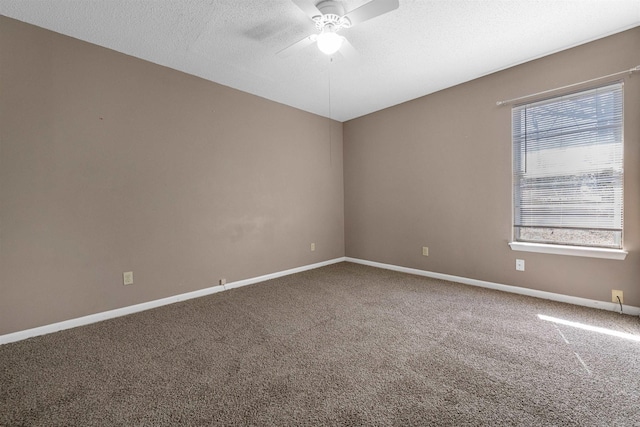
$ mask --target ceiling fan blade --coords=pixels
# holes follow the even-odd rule
[[[339,51],[340,53],[343,57],[351,62],[356,62],[359,58],[359,54],[358,52],[349,41],[345,38],[343,41]]]
[[[276,53],[277,56],[283,57],[287,57],[293,54],[298,52],[308,46],[314,43],[317,39],[317,34],[312,35],[308,36],[297,42],[283,49]]]
[[[314,3],[311,2],[311,0],[292,0],[293,3],[297,5],[300,9],[312,19],[317,16],[321,16],[322,12],[316,7]]]
[[[396,9],[399,7],[399,0],[373,0],[351,11],[345,15],[350,21],[352,26],[365,21],[386,13]]]

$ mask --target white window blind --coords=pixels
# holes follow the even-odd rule
[[[622,248],[623,210],[623,84],[617,83],[538,102],[514,107],[512,111],[513,139],[514,235],[515,241],[614,248]]]

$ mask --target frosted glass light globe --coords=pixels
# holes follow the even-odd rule
[[[317,45],[320,51],[328,55],[331,55],[339,50],[343,42],[344,38],[331,31],[324,31],[317,37]]]

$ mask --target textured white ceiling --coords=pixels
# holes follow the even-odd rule
[[[345,121],[394,105],[539,57],[640,25],[640,0],[400,0],[400,8],[341,32],[359,52],[357,60],[348,60],[338,54],[331,61],[313,45],[289,57],[276,56],[276,52],[315,32],[314,23],[290,0],[13,0],[0,0],[0,13],[4,15],[304,110],[341,121]],[[350,11],[369,0],[344,0],[345,10]]]

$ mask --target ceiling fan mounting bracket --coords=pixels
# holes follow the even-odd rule
[[[323,15],[330,14],[341,16],[345,15],[345,11],[343,3],[341,1],[331,0],[324,0],[317,2],[316,7]]]

